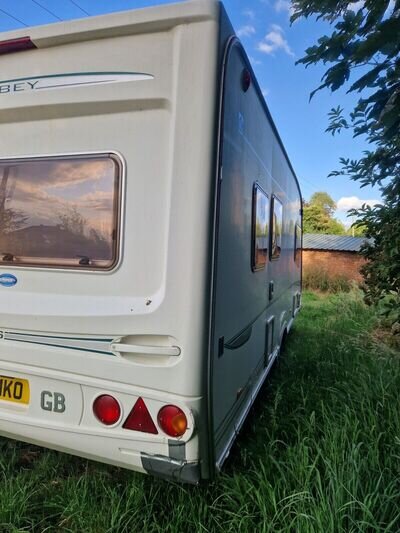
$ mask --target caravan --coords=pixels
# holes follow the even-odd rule
[[[301,249],[302,201],[298,182],[268,110],[243,47],[237,39],[221,3],[214,0],[196,0],[16,31],[2,36],[0,48],[0,435],[174,480],[193,483],[212,478],[223,463],[244,420],[279,351],[301,303]]]

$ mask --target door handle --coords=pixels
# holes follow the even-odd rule
[[[274,281],[270,281],[269,284],[269,300],[272,300],[274,295]]]

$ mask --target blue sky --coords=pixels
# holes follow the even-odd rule
[[[379,199],[379,190],[367,188],[362,189],[346,177],[326,178],[330,171],[338,168],[339,156],[357,158],[366,147],[362,140],[355,141],[346,133],[333,137],[325,132],[328,111],[339,104],[348,109],[352,108],[355,98],[342,91],[331,94],[326,90],[319,93],[309,103],[309,94],[319,83],[324,70],[320,67],[305,68],[301,65],[295,66],[295,61],[303,56],[304,50],[330,29],[325,23],[312,20],[301,20],[290,26],[290,0],[225,0],[225,5],[232,22],[247,51],[271,112],[300,181],[304,196],[307,200],[312,193],[320,190],[327,191],[339,205],[337,216],[346,221],[346,208],[357,207],[361,201]],[[116,11],[168,2],[161,0],[19,0],[0,0],[0,32],[32,25],[42,24]]]

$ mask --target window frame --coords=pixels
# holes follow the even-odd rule
[[[251,260],[251,267],[253,272],[257,272],[265,270],[266,266],[268,262],[269,244],[270,223],[268,215],[268,210],[270,206],[270,200],[269,196],[266,192],[257,181],[253,183],[252,204],[252,233]],[[265,262],[261,263],[256,263],[256,240],[257,210],[257,193],[260,192],[265,196],[267,203],[267,220],[268,226],[267,231],[268,233],[266,238],[267,240],[268,246],[265,257]]]
[[[280,204],[282,210],[281,227],[281,233],[280,237],[282,242],[283,236],[283,221],[284,217],[283,210],[283,203],[276,194],[272,194],[271,198],[270,215],[270,228],[269,251],[269,257],[270,261],[274,261],[278,260],[281,256],[282,247],[281,245],[281,250],[278,255],[273,254],[273,247],[274,228],[275,200]]]
[[[66,160],[86,160],[104,158],[112,159],[116,166],[116,179],[117,185],[114,200],[114,209],[116,214],[115,223],[115,228],[116,234],[114,248],[115,253],[112,263],[109,267],[104,268],[91,265],[86,266],[80,265],[61,265],[41,263],[6,262],[0,261],[0,272],[4,269],[47,271],[70,272],[75,272],[102,275],[109,274],[118,269],[122,261],[123,249],[123,226],[125,202],[126,166],[126,160],[120,152],[113,150],[104,150],[100,151],[59,153],[53,154],[29,155],[0,158],[0,164],[14,163]]]

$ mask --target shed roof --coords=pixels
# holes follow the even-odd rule
[[[364,237],[357,237],[338,235],[312,234],[303,234],[303,249],[316,250],[348,251],[349,252],[359,252],[361,247],[364,242],[369,241]]]

